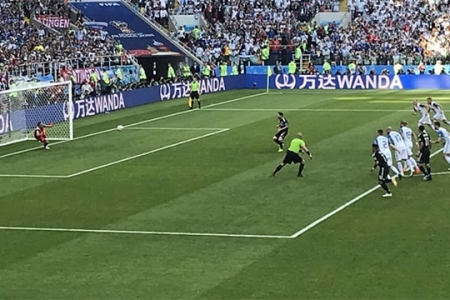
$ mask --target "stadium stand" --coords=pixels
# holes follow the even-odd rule
[[[55,63],[59,63],[71,68],[79,68],[120,63],[124,52],[121,46],[104,32],[86,28],[72,28],[62,32],[41,25],[32,19],[32,15],[47,15],[69,18],[69,9],[67,3],[60,0],[34,0],[32,1],[9,1],[0,3],[0,37],[2,41],[0,45],[0,63],[4,66],[8,66],[10,75],[20,76],[24,75],[31,76],[37,73],[50,73],[49,66]]]

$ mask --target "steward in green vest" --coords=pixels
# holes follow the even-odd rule
[[[300,60],[301,58],[302,53],[301,48],[300,44],[299,46],[298,44],[295,49],[295,54],[294,56],[295,60]]]
[[[175,72],[173,68],[169,62],[168,64],[167,79],[173,81],[175,78],[176,77]]]
[[[292,75],[294,75],[296,72],[296,67],[297,69],[296,65],[295,60],[291,60],[291,61],[288,65],[288,73]]]
[[[183,78],[187,80],[191,75],[190,69],[188,65],[186,64],[184,64],[182,68]]]
[[[223,77],[227,76],[228,75],[227,68],[227,64],[224,62],[222,62],[220,66],[220,76]]]
[[[18,96],[18,92],[10,92],[9,94],[10,100],[16,99]],[[16,83],[12,80],[11,80],[9,85],[9,89],[12,90],[16,89],[17,87]]]
[[[122,83],[123,79],[123,73],[121,68],[119,67],[118,67],[115,72],[115,76],[116,76],[117,83]]]
[[[202,72],[202,77],[205,78],[209,78],[211,73],[211,68],[209,64],[205,63],[204,65],[203,63]]]
[[[145,70],[142,65],[140,65],[139,74],[139,78],[141,83],[143,83],[147,81],[147,76]]]
[[[331,63],[330,65],[329,61],[325,61],[323,65],[323,74],[327,74],[327,75],[331,74]]]
[[[199,110],[201,108],[200,95],[200,83],[197,78],[197,76],[194,76],[193,79],[190,84],[190,95],[188,104],[189,108],[189,109],[193,109],[194,105],[194,100],[197,100]]]
[[[196,39],[198,40],[200,37],[200,31],[198,27],[199,26],[195,26],[195,27],[192,31],[195,38]]]
[[[231,75],[235,76],[239,74],[238,68],[236,64],[233,63]]]
[[[106,69],[105,68],[102,72],[102,82],[101,80],[102,86],[102,94],[109,94],[111,90],[110,79],[108,74],[107,73]]]
[[[354,75],[356,72],[356,65],[353,61],[348,65],[348,69],[350,72],[350,74]]]
[[[265,47],[261,49],[261,59],[263,62],[263,63],[267,61],[269,59],[270,53],[269,47],[265,46],[263,46]]]

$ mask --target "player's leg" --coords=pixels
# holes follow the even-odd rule
[[[201,105],[200,96],[198,92],[196,94],[196,99],[198,106],[199,109],[201,109]]]
[[[401,175],[399,170],[393,165],[392,156],[387,156],[388,164],[390,168],[390,170],[392,170],[395,174],[395,175],[399,176],[399,179],[401,179]]]
[[[386,183],[387,179],[388,181],[387,177],[389,170],[388,170],[385,168],[381,167],[379,170],[378,182],[379,184],[386,193],[386,194],[383,195],[383,197],[391,197],[392,195],[392,193]]]
[[[278,165],[274,171],[271,176],[274,177],[286,164],[291,164],[292,162],[292,158],[291,153],[292,152],[288,151],[285,156],[285,157],[282,162]]]
[[[450,165],[450,143],[446,143],[444,146],[443,151],[443,156],[445,161]],[[449,169],[450,171],[450,168]]]
[[[403,177],[404,175],[404,173],[402,163],[403,162],[402,155],[401,151],[395,151],[395,157],[397,165],[397,169],[399,170],[399,176]]]
[[[299,166],[298,173],[297,177],[305,177],[303,176],[303,172],[305,165],[305,160],[301,157],[299,156],[300,159],[299,164],[300,164]]]
[[[424,175],[424,180],[431,180],[432,178],[431,173],[430,156],[429,152],[421,152],[419,156],[419,159],[420,169]]]
[[[273,138],[274,142],[278,145],[279,149],[278,151],[281,152],[283,152],[283,143],[284,137],[283,132],[277,132],[274,136]]]
[[[45,135],[41,135],[35,138],[39,141],[39,142],[43,144],[43,148],[47,150],[49,150],[50,149],[49,144],[47,140]]]

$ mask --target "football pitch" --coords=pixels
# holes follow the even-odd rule
[[[440,153],[442,145],[433,146],[432,170],[436,174],[432,182],[424,182],[421,176],[403,179],[388,200],[380,197],[384,193],[377,185],[377,172],[372,172],[371,146],[377,129],[392,126],[397,129],[401,120],[406,120],[415,131],[419,116],[412,115],[412,98],[423,100],[430,95],[445,107],[450,105],[447,91],[401,91],[289,90],[266,93],[256,90],[240,90],[202,96],[202,110],[187,111],[186,99],[161,102],[75,121],[75,141],[53,143],[50,151],[41,150],[37,142],[24,142],[0,148],[0,299],[364,299],[444,299],[450,296],[450,225],[448,221],[450,172]],[[277,127],[277,111],[283,111],[290,124],[288,142],[301,131],[314,160],[307,160],[303,178],[296,178],[298,165],[285,167],[275,178],[269,176],[284,157],[272,140]],[[116,131],[117,124],[126,126],[123,131]],[[434,141],[438,134],[429,131]]]

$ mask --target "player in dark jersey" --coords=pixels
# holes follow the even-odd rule
[[[279,149],[278,152],[283,152],[283,142],[288,133],[288,130],[289,124],[287,120],[282,112],[278,112],[278,117],[279,123],[277,126],[278,130],[276,134],[273,137],[274,142],[279,145]]]
[[[375,162],[374,167],[373,166],[374,170],[377,166],[379,168],[378,181],[379,185],[383,188],[383,190],[387,192],[381,197],[392,197],[392,193],[387,185],[387,183],[388,183],[392,182],[394,186],[397,186],[397,182],[394,176],[392,179],[389,175],[390,165],[389,167],[388,161],[386,157],[380,150],[378,145],[376,144],[372,144],[372,152],[373,152],[372,156]]]
[[[44,145],[44,149],[48,150],[50,149],[48,141],[47,142],[46,128],[50,128],[54,126],[53,122],[47,125],[41,122],[40,121],[37,125],[36,129],[34,131],[34,135],[35,139]]]
[[[432,180],[431,168],[430,164],[431,148],[431,143],[430,138],[423,125],[422,125],[420,126],[419,127],[419,132],[417,145],[419,149],[418,161],[420,166],[419,167],[422,172],[424,175],[424,180],[428,181]]]

